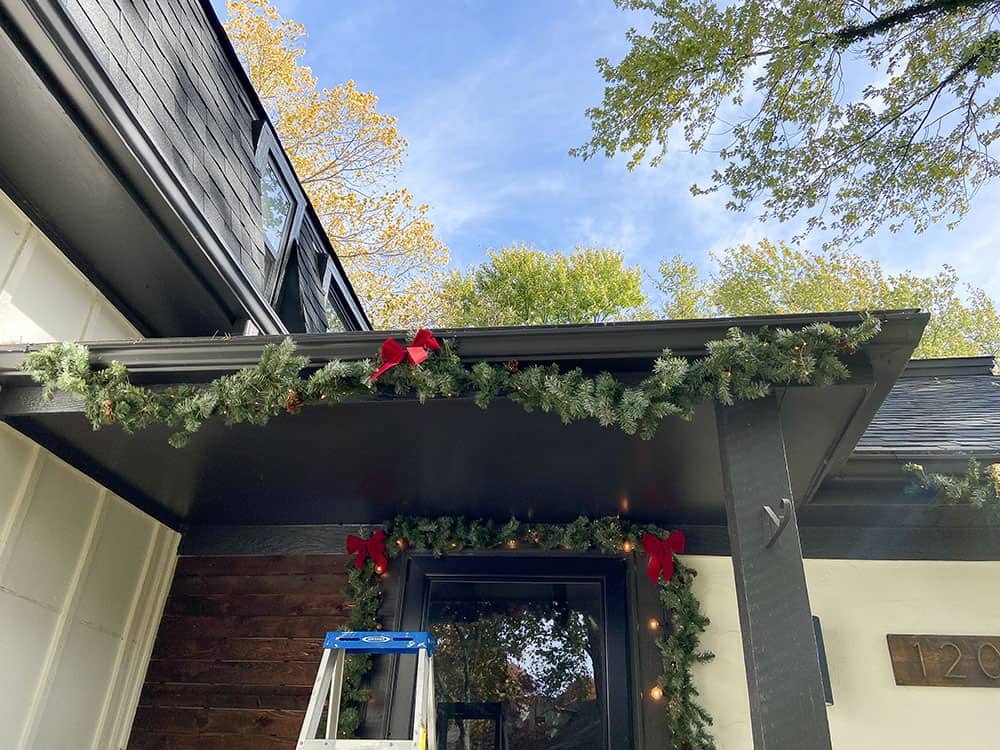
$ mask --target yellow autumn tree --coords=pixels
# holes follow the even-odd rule
[[[435,236],[426,205],[416,203],[409,191],[396,182],[408,142],[397,131],[396,118],[378,111],[376,95],[358,90],[353,80],[330,88],[320,88],[309,67],[302,65],[304,26],[282,17],[269,0],[227,0],[227,32],[275,126],[296,171],[376,328],[411,328],[438,319],[441,270],[448,261],[448,250]]]

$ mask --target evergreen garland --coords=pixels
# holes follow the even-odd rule
[[[850,377],[843,359],[879,333],[880,321],[868,315],[858,325],[843,329],[821,321],[798,330],[764,328],[752,334],[733,327],[724,339],[707,342],[708,355],[692,360],[673,356],[668,348],[654,361],[650,374],[636,384],[626,384],[605,371],[591,377],[578,368],[563,371],[557,364],[519,367],[517,362],[465,364],[449,340],[421,366],[400,364],[372,383],[376,362],[333,360],[303,375],[310,362],[295,354],[292,339],[266,346],[257,364],[203,384],[187,384],[154,389],[132,384],[127,367],[118,362],[95,370],[86,347],[75,343],[53,344],[27,355],[21,368],[43,385],[47,396],[58,390],[82,399],[85,413],[95,430],[115,423],[129,434],[158,423],[176,430],[169,440],[176,447],[184,446],[206,421],[219,415],[227,424],[248,423],[262,426],[279,413],[297,413],[304,405],[339,402],[349,398],[380,396],[415,397],[422,403],[431,398],[469,397],[483,409],[495,398],[506,397],[528,411],[554,412],[566,423],[588,418],[649,440],[667,415],[689,419],[699,402],[716,401],[724,404],[767,396],[773,387],[791,384],[825,386]]]
[[[492,550],[536,549],[540,550],[595,551],[610,555],[635,555],[640,548],[643,534],[650,533],[660,538],[667,538],[669,531],[650,524],[637,524],[614,517],[591,519],[582,516],[568,524],[542,524],[522,522],[514,518],[499,524],[491,520],[446,516],[431,518],[399,516],[385,524],[387,555],[392,558],[407,550],[426,552],[439,556],[467,549]],[[710,623],[691,587],[697,572],[676,559],[674,576],[668,581],[659,579],[659,598],[670,619],[657,643],[662,659],[662,672],[656,684],[662,692],[667,722],[672,738],[671,750],[715,750],[716,746],[710,732],[711,716],[697,701],[698,692],[693,683],[692,669],[695,664],[712,660],[714,654],[700,650],[700,638]],[[353,603],[347,630],[374,630],[378,628],[377,611],[381,595],[380,578],[370,557],[359,571],[352,557],[349,569],[349,596]],[[353,737],[359,723],[357,704],[368,700],[361,684],[370,667],[370,659],[355,657],[345,674],[344,691],[346,705],[341,714],[340,733],[342,737]]]
[[[950,475],[938,473],[927,473],[922,465],[914,463],[906,463],[902,468],[913,475],[913,480],[907,491],[913,493],[922,493],[931,495],[942,505],[969,505],[982,511],[990,523],[1000,523],[1000,463],[995,463],[985,467],[974,458],[970,458],[965,473],[961,475]]]

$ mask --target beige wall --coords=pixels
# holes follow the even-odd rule
[[[5,425],[0,424],[0,673],[3,683],[0,711],[0,747],[12,750],[26,749],[104,750],[125,745],[175,560],[179,536]]]
[[[881,750],[885,748],[977,750],[1000,749],[1000,689],[900,687],[894,683],[885,637],[887,633],[1000,634],[1000,562],[805,560],[805,566],[812,610],[821,619],[835,702],[828,710],[834,750]],[[695,587],[712,622],[703,646],[716,653],[716,661],[699,667],[696,679],[705,704],[716,721],[714,733],[720,750],[748,750],[752,749],[748,703],[731,560],[727,557],[688,556],[684,557],[699,573]]]
[[[106,340],[139,338],[138,332],[28,219],[4,193],[0,191],[0,344],[46,342],[60,340]]]
[[[4,750],[106,750],[125,746],[174,566],[179,536],[4,424],[0,423],[0,702],[0,747]],[[0,343],[138,338],[138,333],[1,191],[0,196]]]

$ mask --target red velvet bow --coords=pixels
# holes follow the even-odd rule
[[[377,530],[366,540],[354,535],[348,535],[346,543],[348,553],[356,556],[355,564],[358,569],[363,569],[367,557],[371,557],[378,572],[382,572],[386,570],[388,563],[385,552],[385,531]]]
[[[409,346],[405,347],[392,337],[388,338],[384,341],[380,350],[380,357],[382,364],[370,378],[372,382],[386,371],[406,361],[413,365],[418,365],[429,357],[428,349],[435,351],[440,350],[440,345],[430,330],[421,328],[417,333]]]
[[[649,533],[645,533],[642,540],[643,548],[649,558],[647,569],[647,576],[654,584],[658,583],[661,572],[666,582],[672,578],[675,567],[673,554],[683,554],[685,547],[685,535],[680,531],[669,534],[665,541]]]

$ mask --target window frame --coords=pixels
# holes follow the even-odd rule
[[[261,182],[266,168],[271,167],[282,184],[291,202],[289,217],[286,221],[279,247],[273,253],[262,226],[261,237],[265,250],[273,259],[270,269],[266,272],[264,282],[264,293],[272,307],[276,306],[290,257],[301,229],[307,203],[307,199],[300,186],[273,130],[262,123],[258,123],[254,163]],[[261,204],[261,217],[263,214],[263,204]]]
[[[603,669],[608,750],[631,750],[635,745],[635,718],[641,707],[633,704],[633,673],[629,569],[625,560],[605,556],[550,554],[460,554],[437,558],[425,553],[407,554],[398,620],[400,630],[425,630],[431,584],[436,580],[547,581],[597,583],[601,585],[601,601],[604,638]],[[407,737],[412,725],[412,687],[415,677],[415,664],[396,658],[390,673],[396,676],[389,681],[388,710],[385,717],[382,737]]]

